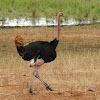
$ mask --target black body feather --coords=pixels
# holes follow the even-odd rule
[[[20,56],[22,56],[23,59],[29,61],[34,58],[35,58],[35,62],[37,58],[40,59],[42,58],[45,62],[45,63],[53,61],[56,57],[56,48],[58,44],[59,41],[55,38],[54,40],[49,43],[44,41],[39,41],[33,42],[27,45],[28,46],[21,47],[17,47],[17,50]]]

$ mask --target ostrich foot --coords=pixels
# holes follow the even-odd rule
[[[48,90],[53,91],[55,90],[51,89],[48,85],[46,88]]]
[[[31,95],[34,95],[35,93],[34,94],[31,88],[29,89],[29,93],[31,93]]]

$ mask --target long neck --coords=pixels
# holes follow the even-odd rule
[[[60,15],[58,15],[58,26],[57,27],[58,31],[57,36],[57,40],[59,40],[60,32]]]

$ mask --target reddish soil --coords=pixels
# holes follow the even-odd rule
[[[85,92],[79,91],[66,91],[61,91],[61,92],[57,90],[53,91],[48,91],[43,87],[45,86],[41,87],[43,85],[40,83],[36,85],[35,84],[34,90],[33,88],[35,94],[33,95],[32,95],[28,92],[29,86],[30,83],[27,82],[29,82],[28,80],[32,77],[22,76],[23,80],[22,81],[18,83],[16,83],[15,78],[18,76],[13,75],[9,76],[8,75],[8,79],[7,76],[0,77],[0,100],[100,100],[100,92],[97,92],[93,90],[89,90]],[[66,88],[63,86],[62,85],[62,90],[64,89],[63,88]],[[24,80],[28,83],[22,82]]]

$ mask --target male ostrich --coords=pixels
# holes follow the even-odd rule
[[[48,90],[53,91],[53,89],[51,89],[47,83],[41,79],[38,73],[38,69],[41,68],[39,67],[45,63],[47,63],[53,61],[56,57],[56,48],[58,44],[59,40],[60,30],[60,18],[61,16],[65,17],[64,16],[62,12],[59,12],[58,17],[58,31],[57,36],[53,41],[49,42],[43,41],[39,41],[33,42],[25,46],[24,45],[23,38],[19,35],[16,36],[15,40],[15,44],[18,52],[21,57],[25,60],[30,61],[30,67],[34,67],[33,75],[32,80],[32,82],[30,86],[29,92],[32,94],[33,94],[32,90],[34,78],[36,77],[37,78],[46,86],[46,89],[50,89]]]

